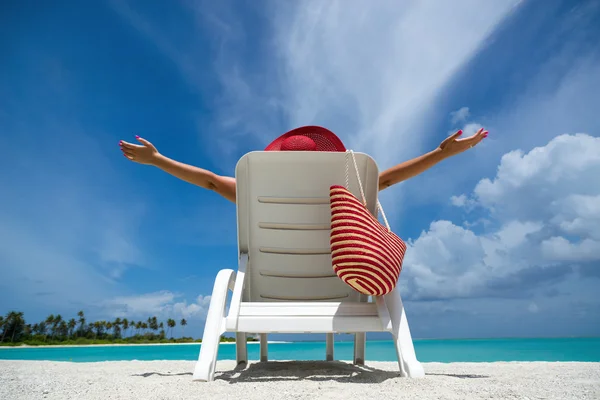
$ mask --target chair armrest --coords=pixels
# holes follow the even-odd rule
[[[228,315],[226,319],[226,329],[229,331],[236,331],[243,293],[243,289],[245,281],[245,277],[249,259],[247,253],[242,253],[240,256],[238,271],[236,275],[235,283]]]

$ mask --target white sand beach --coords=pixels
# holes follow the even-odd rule
[[[208,383],[192,381],[193,361],[141,361],[80,363],[37,361],[11,361],[1,360],[0,365],[0,399],[170,399],[318,399],[396,398],[415,399],[571,399],[600,399],[600,363],[575,363],[516,362],[502,363],[425,363],[426,377],[422,379],[409,379],[399,377],[396,363],[382,362],[370,362],[366,367],[358,367],[345,362],[255,362],[238,369],[233,361],[218,361],[216,380]]]

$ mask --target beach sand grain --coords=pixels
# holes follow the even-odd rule
[[[236,369],[234,361],[218,361],[215,382],[196,382],[192,380],[194,361],[126,361],[85,363],[0,360],[0,399],[170,399],[258,399],[262,400],[289,399],[335,399],[374,398],[380,395],[384,398],[399,397],[406,399],[583,399],[600,399],[600,363],[555,362],[441,363],[424,363],[426,374],[424,379],[400,378],[397,364],[388,362],[370,362],[363,368],[346,362],[292,361],[252,362]]]

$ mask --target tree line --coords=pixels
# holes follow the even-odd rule
[[[179,322],[180,329],[178,338],[173,337],[177,321],[171,318],[164,321],[159,321],[156,316],[136,320],[125,318],[116,318],[111,321],[104,320],[88,322],[83,311],[79,311],[76,318],[65,319],[59,314],[51,314],[43,320],[33,324],[26,323],[23,312],[11,311],[4,316],[0,316],[0,345],[17,345],[21,344],[36,345],[69,344],[145,343],[194,342],[200,342],[202,340],[184,336],[187,320],[182,318]],[[221,341],[234,341],[233,338],[222,337]]]

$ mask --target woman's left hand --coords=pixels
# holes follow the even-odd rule
[[[439,146],[444,157],[449,157],[461,153],[468,149],[473,147],[478,144],[482,140],[487,137],[488,133],[484,128],[480,128],[475,134],[471,136],[466,138],[458,139],[462,134],[462,130],[458,131],[444,140]]]

